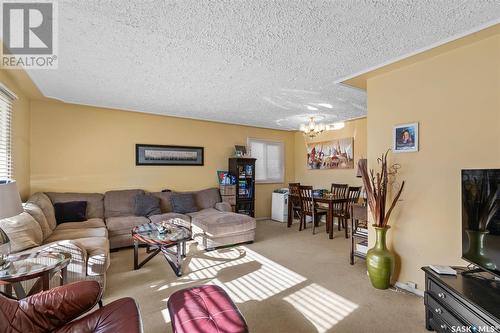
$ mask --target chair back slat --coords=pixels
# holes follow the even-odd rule
[[[333,197],[344,198],[345,198],[347,190],[348,190],[348,184],[340,184],[332,183],[331,186],[331,192]]]
[[[349,187],[347,193],[347,199],[345,209],[345,211],[347,214],[348,215],[350,211],[351,206],[359,201],[359,199],[362,187]]]
[[[292,207],[296,208],[300,208],[301,207],[300,200],[300,183],[289,183],[289,200],[291,200]]]
[[[346,198],[347,191],[349,186],[347,185],[349,184],[338,184],[332,183],[331,186],[331,192],[333,197],[336,198]],[[334,202],[333,205],[333,210],[335,211],[339,211],[343,209],[344,207],[344,203],[342,202]]]
[[[312,186],[300,186],[299,189],[299,193],[301,209],[304,214],[308,215],[312,215],[314,212],[313,190]]]

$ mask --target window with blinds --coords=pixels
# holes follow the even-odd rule
[[[13,175],[12,164],[12,139],[11,135],[12,123],[12,104],[15,97],[6,89],[0,86],[0,180],[12,179]]]
[[[249,138],[248,141],[248,145],[250,148],[251,156],[256,159],[255,174],[256,182],[263,183],[284,183],[284,143],[280,142]]]

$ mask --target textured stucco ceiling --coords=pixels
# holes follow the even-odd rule
[[[117,0],[99,1],[59,1],[59,66],[57,70],[33,70],[29,73],[44,95],[69,102],[176,116],[283,129],[295,129],[312,114],[328,123],[366,115],[366,96],[364,92],[335,84],[336,80],[475,29],[500,18],[500,1],[472,0],[467,1],[451,0],[422,1],[418,0],[271,1],[184,0],[132,1]]]

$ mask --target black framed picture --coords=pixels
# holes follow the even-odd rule
[[[169,145],[158,145],[136,144],[136,165],[141,166],[204,166],[204,147],[181,146]]]

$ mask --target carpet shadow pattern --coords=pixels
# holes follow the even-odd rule
[[[410,301],[415,307],[404,307],[402,313],[411,312],[410,320],[414,320],[415,331],[426,331],[416,312],[422,310],[418,297],[390,292],[378,293],[371,288],[362,264],[353,269],[340,256],[347,258],[347,248],[341,252],[334,250],[347,245],[340,237],[325,243],[326,234],[316,235],[287,228],[282,225],[268,221],[260,221],[257,230],[257,238],[254,244],[204,252],[197,250],[194,242],[189,243],[187,256],[183,264],[183,276],[176,277],[163,257],[157,256],[137,272],[132,269],[132,250],[126,249],[113,253],[105,298],[105,303],[123,296],[131,296],[137,299],[140,306],[146,332],[171,332],[169,315],[166,305],[169,295],[178,290],[204,284],[220,285],[227,292],[242,312],[248,323],[251,332],[359,332],[369,328],[373,332],[384,325],[370,325],[369,320],[373,313],[363,316],[362,311],[369,311],[373,304],[377,305],[394,300],[398,302]],[[362,281],[367,297],[376,297],[371,300],[360,296],[360,290],[355,291],[353,298],[348,289],[350,274],[352,279]],[[391,327],[389,322],[384,332],[398,332],[398,325]],[[259,232],[265,232],[265,237],[259,242]],[[273,252],[281,242],[280,253]],[[321,262],[328,259],[330,255],[330,266]],[[279,259],[287,251],[289,256]],[[355,318],[366,318],[361,323]],[[314,253],[325,246],[319,254]]]

